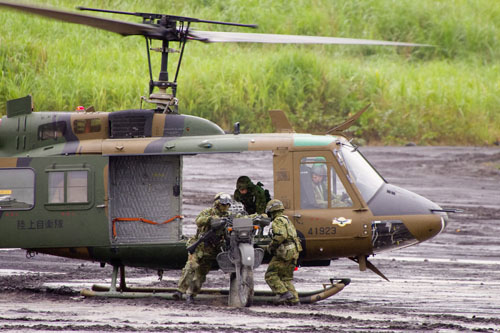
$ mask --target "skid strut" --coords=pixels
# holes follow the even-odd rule
[[[116,284],[118,275],[118,269],[120,272],[120,283],[119,290],[122,291],[127,291],[128,289],[126,285],[125,278],[125,267],[121,265],[121,266],[114,265],[113,268],[111,283],[110,287],[108,288],[109,292],[117,292]]]

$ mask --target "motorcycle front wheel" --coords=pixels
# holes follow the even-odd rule
[[[247,307],[251,306],[253,298],[254,292],[253,267],[245,266],[242,265],[240,271],[240,281],[238,281],[237,274],[231,272],[230,279],[229,306],[236,307]]]

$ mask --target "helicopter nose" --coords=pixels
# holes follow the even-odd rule
[[[422,242],[429,239],[434,237],[440,233],[446,227],[447,221],[447,217],[437,213],[433,213],[428,215],[414,216],[407,216],[402,219],[404,224],[413,237],[419,242]]]
[[[368,203],[370,209],[375,217],[391,217],[391,219],[381,218],[381,221],[390,221],[393,228],[399,220],[401,238],[397,245],[393,244],[392,246],[404,246],[403,243],[407,244],[425,241],[439,234],[446,226],[448,222],[448,216],[437,204],[417,194],[399,187],[386,183]],[[403,231],[406,228],[406,236]]]
[[[370,200],[369,199],[368,205],[373,214],[377,216],[406,215],[422,215],[433,214],[434,211],[442,211],[441,207],[429,200],[415,193],[391,184],[384,184]]]

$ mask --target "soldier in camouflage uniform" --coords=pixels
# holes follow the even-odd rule
[[[199,292],[203,283],[204,283],[207,275],[216,259],[217,254],[221,251],[224,239],[224,227],[217,231],[216,238],[212,243],[208,243],[201,242],[196,248],[194,254],[188,254],[188,259],[182,273],[178,284],[178,288],[173,297],[178,300],[182,299],[182,294],[186,294],[186,301],[191,304],[194,298]],[[219,218],[229,216],[229,208],[231,204],[231,198],[229,194],[223,193],[218,193],[214,198],[213,207],[203,210],[197,217],[195,221],[197,226],[197,233],[188,241],[187,246],[189,246],[195,242],[203,235],[211,229],[211,223]]]
[[[267,204],[266,213],[272,218],[272,240],[267,250],[273,255],[265,275],[265,280],[275,294],[279,295],[277,300],[278,304],[286,302],[293,305],[299,304],[299,298],[292,281],[294,272],[299,254],[302,249],[295,227],[290,221],[287,216],[283,215],[284,207],[280,200],[274,199]]]
[[[244,207],[247,214],[263,214],[265,210],[267,201],[265,190],[260,186],[253,184],[251,180],[248,176],[241,176],[237,179],[236,188],[234,195],[234,200],[242,203]]]

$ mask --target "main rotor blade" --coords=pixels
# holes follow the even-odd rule
[[[247,33],[224,32],[190,30],[189,34],[193,39],[209,43],[225,42],[242,43],[263,43],[286,44],[333,44],[356,45],[371,45],[394,46],[412,46],[427,47],[433,45],[398,42],[347,38],[327,37],[306,36],[296,35],[267,34]]]
[[[91,26],[97,28],[117,33],[123,36],[136,35],[141,35],[156,38],[160,38],[165,35],[165,29],[161,27],[115,20],[64,11],[43,7],[0,1],[0,6],[6,7],[55,19],[68,22]]]
[[[132,12],[128,12],[112,10],[84,7],[80,6],[76,8],[83,11],[90,11],[108,13],[112,13],[126,15],[138,16],[143,18],[154,19],[160,19],[163,17],[176,21],[180,22],[203,23],[234,26],[244,27],[257,28],[258,26],[254,24],[246,24],[230,22],[215,21],[211,20],[206,20],[183,16],[169,15],[156,14],[152,13]]]
[[[63,21],[85,25],[117,33],[123,36],[136,35],[140,35],[156,39],[180,40],[178,36],[179,31],[175,32],[169,31],[163,27],[159,26],[128,22],[80,14],[43,7],[0,1],[0,6],[7,7],[22,11]],[[208,31],[197,31],[189,30],[190,39],[209,43],[222,42],[245,43],[264,43],[287,44],[333,44],[358,45],[413,46],[431,46],[433,45],[374,40],[344,38],[291,35],[267,34],[226,32]]]

